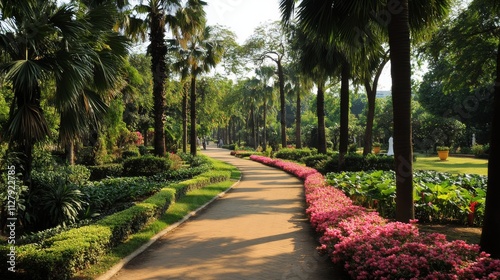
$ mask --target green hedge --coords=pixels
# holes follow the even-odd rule
[[[123,163],[123,176],[149,176],[157,174],[168,171],[171,165],[171,161],[167,158],[158,157],[152,156],[143,156],[139,157],[133,157],[125,159]]]
[[[300,162],[302,158],[310,156],[316,154],[316,152],[308,148],[300,149],[283,148],[276,152],[274,156],[277,158],[288,160],[296,161]]]
[[[123,165],[118,163],[113,163],[115,164],[109,164],[94,166],[90,166],[88,167],[91,173],[90,178],[91,181],[95,181],[103,179],[110,177],[118,177],[122,176],[123,169]]]
[[[176,184],[167,186],[151,197],[125,210],[106,217],[95,224],[69,230],[56,235],[40,243],[16,246],[16,270],[22,271],[32,279],[70,279],[78,271],[98,261],[110,247],[117,245],[129,236],[143,228],[148,222],[164,213],[171,203],[189,191],[206,186],[211,183],[228,180],[232,172],[228,171],[208,171],[192,179]],[[0,262],[6,263],[10,246],[0,246]],[[0,275],[4,279],[12,276],[12,272],[2,270]]]
[[[395,162],[393,156],[378,156],[370,154],[366,156],[358,154],[345,154],[345,171],[357,171],[380,170],[395,170]],[[335,154],[326,161],[319,162],[317,167],[315,168],[323,174],[331,172],[339,172],[338,159],[338,154]]]

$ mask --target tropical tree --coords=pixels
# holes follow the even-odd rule
[[[52,1],[29,0],[14,4],[10,1],[4,0],[2,4],[2,19],[0,23],[0,49],[7,62],[0,65],[0,72],[4,74],[14,93],[14,98],[11,108],[6,133],[10,141],[10,149],[18,151],[24,154],[23,164],[25,181],[29,181],[31,170],[33,145],[47,137],[49,132],[41,104],[41,90],[51,81],[55,81],[55,103],[63,119],[60,130],[61,139],[69,144],[89,123],[88,119],[103,111],[105,107],[100,94],[116,81],[115,76],[127,47],[122,37],[111,31],[103,15],[110,7],[105,4],[99,5],[79,11],[77,6],[70,4],[58,6]]]
[[[498,1],[488,0],[477,0],[472,3],[482,7],[486,7],[487,13],[481,15],[488,15],[490,11],[496,16],[493,21],[493,28],[488,33],[496,37],[497,41],[496,62],[495,81],[493,95],[493,110],[491,130],[490,151],[490,155],[488,163],[488,181],[485,211],[485,218],[483,224],[483,229],[480,242],[481,248],[495,258],[500,258],[500,241],[498,237],[500,233],[500,210],[495,204],[500,198],[500,191],[498,187],[500,183],[500,164],[499,160],[500,152],[500,137],[498,133],[492,133],[500,129],[500,43],[500,26],[499,22],[500,10],[500,5]]]
[[[267,59],[276,64],[278,78],[280,105],[281,139],[281,143],[282,147],[286,147],[287,143],[286,132],[286,103],[285,88],[284,64],[287,57],[288,49],[288,39],[285,31],[279,22],[274,22],[256,28],[253,35],[249,38],[243,47],[250,55],[253,60],[258,63],[264,63]]]
[[[93,32],[84,34],[79,38],[82,45],[91,49],[92,76],[86,82],[85,87],[78,92],[79,96],[75,102],[68,102],[59,99],[67,93],[56,89],[56,105],[60,112],[59,139],[65,147],[68,163],[72,165],[75,163],[75,154],[74,147],[75,141],[90,131],[96,131],[106,111],[106,102],[116,95],[126,83],[121,72],[125,66],[125,57],[128,53],[127,49],[129,45],[127,39],[112,30],[118,17],[118,7],[111,2],[81,1],[79,9],[85,11],[81,19],[90,26],[86,27]]]
[[[198,75],[209,71],[221,61],[224,50],[223,47],[218,40],[217,33],[220,29],[218,27],[206,26],[201,32],[192,35],[190,39],[187,43],[186,54],[190,69],[191,84],[190,95],[190,153],[195,156],[197,152],[196,110],[196,82]]]
[[[267,120],[268,112],[272,107],[274,99],[274,89],[273,85],[269,85],[275,73],[275,68],[268,66],[262,66],[256,69],[257,78],[259,78],[261,87],[259,91],[262,105],[263,117],[263,141],[262,139],[263,147],[262,145],[263,150],[266,150],[267,144]]]
[[[148,52],[151,56],[151,67],[153,75],[154,117],[154,127],[155,135],[154,140],[155,154],[161,156],[165,156],[165,133],[164,129],[166,117],[165,116],[165,108],[166,104],[165,95],[165,84],[167,80],[168,67],[166,57],[168,50],[166,35],[167,26],[169,27],[177,38],[184,34],[181,44],[184,46],[189,38],[188,34],[193,33],[201,26],[204,21],[204,12],[203,7],[206,3],[204,1],[192,0],[186,1],[184,7],[182,2],[178,0],[150,0],[145,3],[141,2],[139,5],[135,6],[134,10],[139,13],[139,16],[130,18],[125,28],[129,35],[136,38],[140,37],[144,40],[146,30],[149,30],[149,41]],[[140,16],[146,14],[146,19],[142,19]]]
[[[370,39],[372,34],[370,24],[377,23],[382,31],[388,34],[391,64],[392,88],[394,111],[394,144],[397,182],[396,195],[396,220],[406,222],[414,218],[413,203],[411,122],[411,76],[410,53],[410,25],[416,34],[439,20],[445,15],[451,1],[447,0],[434,1],[430,2],[404,0],[399,2],[389,1],[362,1],[330,0],[321,2],[311,1],[300,1],[298,5],[296,19],[300,28],[307,33],[332,40],[340,40],[352,46],[356,47]],[[280,6],[284,21],[289,22],[295,10],[296,4],[295,0],[280,0]]]

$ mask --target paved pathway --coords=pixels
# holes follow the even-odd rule
[[[211,157],[233,164],[242,171],[242,180],[232,190],[173,231],[163,236],[144,252],[132,260],[111,279],[173,279],[192,280],[246,279],[250,280],[265,279],[299,279],[303,280],[342,279],[328,258],[319,255],[314,248],[318,245],[304,213],[303,188],[302,182],[282,171],[248,160],[239,159],[229,155],[229,151],[216,148],[212,145],[202,152]]]

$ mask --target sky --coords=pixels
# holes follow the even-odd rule
[[[251,35],[257,26],[267,22],[280,20],[281,17],[279,9],[278,0],[207,0],[207,6],[204,8],[207,15],[207,23],[210,25],[214,25],[218,24],[224,26],[235,33],[237,36],[237,41],[239,44],[243,44],[247,38]]]
[[[207,5],[205,9],[208,25],[221,25],[232,31],[236,34],[238,43],[243,44],[258,26],[269,21],[277,21],[281,19],[281,14],[279,8],[279,0],[255,0],[251,1],[247,0],[207,0]],[[390,67],[390,61],[383,72],[379,82],[378,90],[391,90]]]

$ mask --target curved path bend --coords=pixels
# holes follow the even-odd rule
[[[319,255],[315,249],[318,245],[304,211],[303,185],[301,181],[283,171],[263,165],[259,163],[230,156],[228,150],[219,149],[212,145],[202,152],[207,155],[234,165],[242,171],[242,180],[221,198],[216,200],[189,220],[160,238],[151,246],[128,263],[110,279],[166,279],[197,280],[243,279],[254,280],[262,279],[269,280],[273,279],[302,280],[343,279],[342,274],[337,271],[327,257]]]

